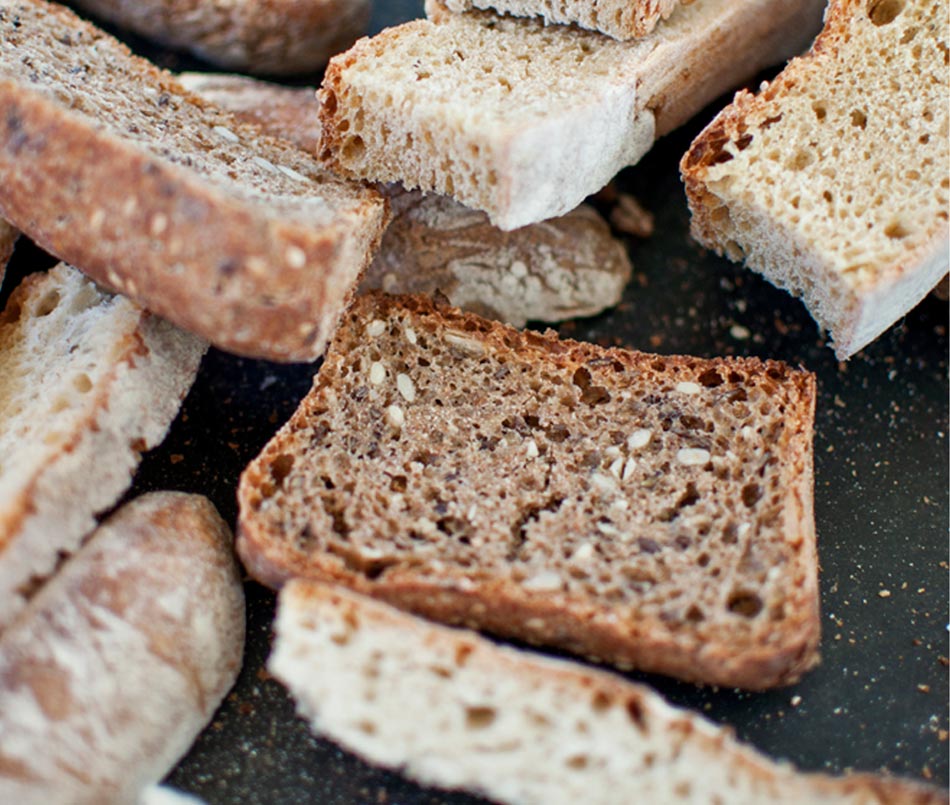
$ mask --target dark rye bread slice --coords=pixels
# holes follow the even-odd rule
[[[268,137],[183,90],[168,74],[132,55],[125,46],[61,7],[36,0],[0,1],[0,214],[47,250],[181,326],[230,351],[279,360],[310,360],[321,353],[358,277],[375,251],[387,218],[386,203],[376,192],[330,176],[299,150]]]
[[[586,655],[591,658],[711,684],[761,688],[793,682],[818,661],[819,617],[812,493],[812,429],[815,391],[813,375],[773,361],[657,356],[590,345],[518,330],[420,298],[376,295],[361,296],[344,318],[311,391],[296,413],[245,472],[239,485],[239,552],[252,575],[275,588],[295,575],[337,582],[420,614]]]

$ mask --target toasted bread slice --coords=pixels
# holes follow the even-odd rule
[[[329,176],[297,149],[239,125],[234,118],[184,91],[169,75],[133,55],[123,45],[61,7],[38,0],[4,0],[0,10],[0,215],[50,252],[188,330],[227,350],[278,360],[311,360],[320,354],[363,269],[368,265],[386,222],[386,204],[379,194]]]
[[[825,28],[809,54],[793,62],[756,96],[742,91],[698,137],[680,164],[692,213],[692,234],[703,244],[762,273],[768,280],[802,298],[819,325],[830,333],[838,357],[844,359],[862,349],[920,301],[947,272],[950,261],[950,147],[948,143],[950,70],[947,60],[948,3],[929,0],[885,1],[834,0],[829,7]]]
[[[0,638],[0,799],[6,803],[134,803],[141,789],[162,779],[193,742],[236,679],[242,660],[245,628],[243,591],[229,530],[207,498],[170,492],[145,495],[122,508],[94,533],[86,545],[43,588]]]
[[[609,228],[595,209],[584,204],[564,216],[506,233],[491,225],[484,213],[467,208],[446,196],[403,191],[397,184],[381,188],[392,204],[394,217],[384,236],[380,249],[361,283],[361,290],[382,289],[394,294],[443,292],[459,307],[522,327],[528,320],[555,321],[598,313],[618,302],[633,270],[625,246],[611,235]],[[319,136],[318,104],[313,90],[284,87],[244,77],[192,73],[179,76],[184,86],[272,133],[311,150]]]
[[[671,707],[654,691],[604,672],[503,647],[471,633],[435,625],[343,589],[296,579],[281,591],[270,671],[292,691],[299,711],[317,734],[333,739],[370,762],[397,769],[422,783],[475,792],[498,802],[525,805],[613,805],[617,803],[847,803],[867,805],[945,803],[940,791],[897,779],[862,774],[844,778],[799,774],[786,764],[777,764],[738,742],[728,730],[687,711]]]
[[[805,47],[819,26],[822,0],[701,0],[679,10],[644,39],[622,43],[592,32],[484,13],[452,14],[436,2],[429,2],[430,21],[412,21],[365,40],[330,61],[321,90],[322,159],[341,175],[385,182],[398,181],[408,188],[440,192],[487,213],[495,226],[508,230],[567,213],[607,183],[622,167],[636,163],[651,147],[655,138],[678,126],[722,92]]]
[[[223,68],[258,74],[286,75],[313,71],[325,65],[330,57],[350,46],[365,29],[370,17],[371,0],[234,0],[206,3],[189,0],[77,0],[75,5],[108,20],[169,46],[185,49]]]
[[[162,440],[195,376],[206,344],[127,300],[102,291],[76,270],[61,264],[48,273],[29,276],[14,292],[0,318],[0,631],[10,623],[64,555],[72,554],[95,525],[95,515],[113,505],[130,484],[141,453]]]
[[[813,375],[768,360],[665,357],[597,347],[506,327],[419,297],[361,296],[346,316],[309,394],[292,418],[243,473],[239,489],[239,551],[251,575],[274,587],[295,576],[336,581],[429,617],[567,650],[609,662],[713,684],[761,688],[793,682],[816,662],[820,626],[812,497]]]

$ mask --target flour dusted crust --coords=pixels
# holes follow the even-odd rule
[[[10,0],[0,6],[0,210],[0,214],[46,250],[225,350],[278,360],[311,360],[320,354],[361,273],[370,260],[387,221],[386,203],[377,193],[330,176],[298,149],[265,136],[183,90],[169,75],[130,53],[127,48],[63,8],[39,1]]]
[[[74,552],[95,524],[95,515],[113,505],[129,485],[142,452],[161,442],[194,378],[206,344],[123,298],[104,292],[76,270],[61,264],[47,273],[30,276],[14,291],[0,317],[0,631],[10,623],[62,558]]]
[[[324,65],[332,56],[348,47],[364,30],[371,13],[371,0],[231,0],[227,2],[200,0],[79,0],[76,5],[103,18],[170,46],[186,49],[220,67],[258,74],[287,75],[312,71]]]
[[[950,70],[947,60],[948,4],[918,0],[835,0],[829,7],[824,30],[808,55],[794,61],[756,96],[742,91],[698,137],[680,164],[692,213],[692,232],[700,242],[761,273],[772,282],[802,298],[819,325],[830,333],[837,355],[843,360],[863,348],[921,300],[947,272],[950,252],[950,149],[948,145]]]
[[[676,127],[725,90],[806,46],[820,21],[821,0],[749,0],[702,0],[683,7],[643,39],[622,43],[589,31],[480,12],[454,14],[432,0],[426,7],[431,20],[410,22],[361,41],[329,63],[320,94],[323,129],[320,156],[331,169],[350,177],[403,184],[408,188],[450,195],[465,205],[487,212],[493,224],[507,231],[566,213],[602,187],[622,168],[638,161],[658,137]]]
[[[773,361],[657,356],[598,347],[506,327],[419,297],[390,298],[378,294],[359,298],[344,321],[309,394],[295,414],[244,473],[239,488],[239,551],[252,576],[275,587],[295,575],[334,581],[435,619],[467,625],[614,663],[712,684],[759,688],[791,683],[816,663],[820,627],[812,498],[813,376]]]
[[[270,671],[292,691],[298,710],[316,733],[336,741],[373,763],[393,768],[425,784],[472,791],[498,802],[522,805],[602,805],[648,803],[757,805],[767,802],[872,805],[946,802],[941,791],[897,779],[862,774],[843,778],[800,774],[739,743],[728,730],[689,712],[671,707],[653,690],[600,671],[499,646],[472,633],[432,624],[341,588],[296,579],[281,590]]]
[[[244,599],[229,530],[206,498],[178,493],[156,493],[138,498],[111,517],[39,593],[0,638],[0,801],[12,803],[135,803],[142,788],[161,779],[187,750],[235,680],[241,664],[244,639]]]

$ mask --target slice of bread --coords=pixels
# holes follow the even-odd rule
[[[296,575],[335,581],[430,617],[567,650],[608,662],[712,684],[761,688],[793,682],[816,662],[820,627],[812,498],[812,429],[815,389],[813,376],[773,361],[656,356],[560,340],[552,333],[523,332],[417,297],[391,298],[376,294],[359,298],[345,318],[311,390],[296,413],[244,472],[239,489],[239,552],[252,575],[273,587]]]
[[[947,272],[950,259],[948,236],[950,189],[948,22],[948,3],[923,0],[834,0],[829,7],[824,30],[808,55],[794,61],[756,96],[744,91],[698,137],[680,164],[692,213],[692,234],[703,244],[760,272],[771,282],[802,298],[819,325],[830,332],[838,358],[847,358],[864,347],[920,301]]]
[[[486,215],[444,196],[403,191],[397,184],[380,188],[391,201],[394,216],[378,252],[360,285],[361,290],[383,289],[391,293],[432,293],[439,290],[460,307],[522,327],[529,320],[554,321],[595,314],[618,303],[633,270],[624,244],[612,237],[609,227],[594,209],[584,204],[564,216],[506,233],[491,225]],[[244,77],[191,73],[178,77],[187,88],[271,133],[312,151],[319,136],[318,104],[313,90],[284,87]]]
[[[429,1],[430,21],[413,21],[364,40],[330,62],[321,88],[322,159],[341,175],[388,182],[450,195],[468,206],[486,211],[495,225],[508,230],[566,213],[603,186],[623,167],[639,160],[659,136],[675,128],[723,91],[805,47],[820,21],[821,0],[703,0],[684,7],[640,41],[622,43],[592,32],[478,12],[456,15]]]
[[[207,498],[168,492],[145,495],[124,506],[93,534],[86,545],[47,583],[0,639],[0,802],[30,804],[135,803],[141,789],[162,779],[193,742],[236,679],[242,661],[245,627],[243,591],[229,530]]]
[[[0,218],[0,284],[2,284],[6,266],[13,252],[14,247],[19,234],[17,230],[4,220]]]
[[[346,590],[297,579],[281,591],[270,670],[294,694],[299,712],[317,734],[333,739],[373,763],[395,768],[421,783],[476,792],[498,802],[525,805],[615,805],[619,803],[828,803],[877,804],[945,803],[943,792],[897,779],[866,775],[839,778],[800,774],[786,764],[778,764],[738,742],[728,730],[687,711],[671,707],[656,692],[608,673],[499,646],[472,633],[431,624]]]
[[[371,14],[371,0],[232,0],[206,3],[193,0],[76,0],[74,5],[168,46],[185,49],[215,65],[228,69],[260,74],[285,75],[314,71],[326,64],[330,57],[350,46],[365,29]]]
[[[549,24],[574,24],[586,29],[600,32],[620,40],[626,40],[641,37],[650,33],[662,19],[667,18],[680,4],[680,0],[443,0],[449,10],[459,13],[475,9],[491,9],[517,17],[539,17]],[[693,0],[684,0],[686,5]]]
[[[0,631],[9,624],[63,557],[73,552],[95,525],[95,515],[113,505],[130,484],[141,453],[162,440],[193,380],[206,344],[121,297],[107,294],[74,269],[61,264],[49,272],[28,277],[14,292],[0,318]]]
[[[319,355],[379,241],[387,217],[385,201],[375,192],[329,176],[296,148],[263,136],[258,129],[240,126],[234,118],[184,91],[172,78],[64,8],[36,0],[6,0],[0,8],[0,215],[51,253],[224,349],[279,360],[310,360]]]

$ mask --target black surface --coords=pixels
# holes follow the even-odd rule
[[[700,127],[699,121],[660,142],[639,166],[622,173],[617,186],[636,195],[656,216],[656,234],[647,241],[629,241],[636,274],[617,310],[559,328],[567,336],[665,353],[736,354],[780,358],[817,372],[819,389],[815,446],[815,495],[823,612],[822,665],[793,688],[758,694],[697,688],[654,677],[640,677],[675,701],[735,727],[739,735],[773,756],[786,758],[806,769],[889,771],[947,786],[948,779],[948,585],[948,305],[931,297],[852,361],[840,366],[801,305],[754,274],[704,252],[688,238],[688,216],[676,162]],[[281,687],[264,673],[275,597],[249,582],[247,659],[237,687],[169,781],[214,803],[475,803],[471,797],[421,789],[389,773],[373,769],[330,744],[312,738]],[[166,442],[146,457],[131,495],[152,489],[171,488],[207,493],[232,525],[236,517],[235,488],[239,472],[289,416],[309,387],[315,366],[282,366],[232,357],[212,350]],[[372,24],[377,28],[420,13],[419,2],[380,2]],[[52,261],[22,241],[11,265],[11,281]],[[138,39],[131,44],[177,69],[196,67],[194,60],[151,50]],[[716,106],[696,118],[708,121]]]

